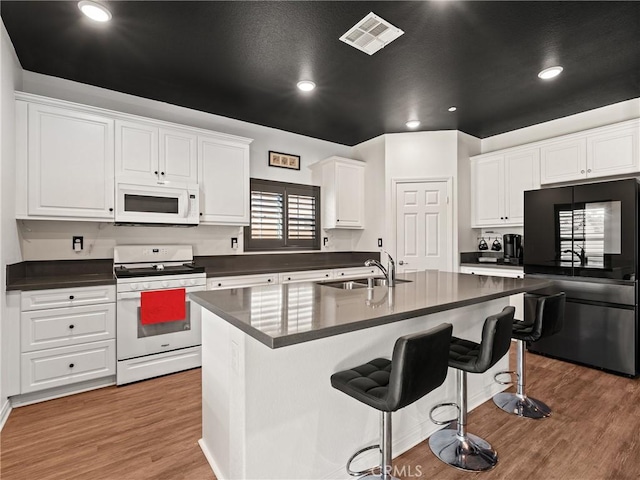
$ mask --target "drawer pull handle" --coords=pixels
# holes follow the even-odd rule
[[[75,297],[72,295],[70,295],[69,298],[71,300],[73,300]]]
[[[291,277],[288,277],[287,280],[291,280]]]
[[[222,287],[222,283],[218,283],[219,288],[221,285]]]
[[[69,329],[74,329],[75,327],[72,323],[70,326],[69,324]]]
[[[325,274],[325,277],[329,277],[329,274]]]
[[[269,279],[266,281],[270,282],[273,280]]]
[[[74,363],[70,363],[72,364],[69,364],[69,368],[73,368],[75,366]]]

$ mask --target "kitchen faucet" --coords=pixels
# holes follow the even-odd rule
[[[580,260],[580,265],[584,266],[585,265],[587,260],[585,251],[583,247],[580,248],[580,253],[579,253],[574,250],[568,249],[563,251],[563,253],[571,253],[576,255]]]
[[[365,261],[364,265],[368,267],[375,266],[379,268],[382,272],[387,280],[389,287],[395,287],[396,279],[395,262],[391,255],[387,252],[383,251],[388,257],[388,265],[386,269],[378,260],[373,259],[369,259]]]

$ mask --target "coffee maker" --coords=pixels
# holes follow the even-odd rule
[[[523,254],[522,240],[522,236],[518,234],[503,234],[504,258],[504,263],[518,265],[522,264]]]

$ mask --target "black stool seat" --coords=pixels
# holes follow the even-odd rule
[[[544,402],[527,396],[525,392],[525,343],[532,343],[555,334],[561,330],[563,325],[566,298],[564,292],[553,295],[539,297],[532,295],[525,296],[525,321],[514,321],[512,328],[512,338],[516,340],[517,346],[516,350],[517,366],[516,372],[501,372],[496,375],[496,380],[504,385],[512,382],[503,382],[497,379],[498,375],[515,373],[517,377],[515,393],[505,392],[494,395],[494,402],[498,407],[507,412],[521,417],[537,419],[545,418],[551,416],[551,410]]]
[[[392,364],[392,360],[378,358],[357,367],[334,374],[331,378],[331,383],[333,387],[362,402],[380,411],[391,411],[387,402],[389,380]]]
[[[392,474],[392,454],[391,450],[392,438],[391,416],[393,412],[418,400],[442,384],[446,378],[448,366],[448,353],[452,332],[452,324],[442,324],[430,330],[398,338],[393,349],[392,360],[377,358],[359,366],[335,373],[331,377],[332,386],[359,401],[381,411],[381,444],[364,448],[352,455],[347,464],[347,471],[351,476],[366,475],[362,478],[395,480]],[[352,471],[350,466],[354,459],[364,452],[373,449],[379,449],[382,455],[382,462],[378,467],[380,474],[374,474],[372,469],[359,472]]]
[[[467,373],[483,373],[496,364],[509,350],[511,339],[511,333],[515,308],[510,306],[505,308],[499,313],[488,317],[483,324],[482,337],[480,343],[452,336],[449,351],[449,366],[456,369],[456,379],[458,386],[458,402],[441,404],[432,408],[430,415],[440,406],[458,406],[458,418],[450,422],[447,427],[431,435],[429,439],[429,445],[433,453],[442,461],[456,468],[467,471],[481,471],[493,468],[497,463],[497,453],[487,441],[466,431],[467,415]],[[434,423],[442,424],[448,423],[436,420],[431,416]]]

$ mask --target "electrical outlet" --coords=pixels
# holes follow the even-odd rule
[[[72,248],[74,252],[79,252],[83,250],[84,243],[84,239],[83,236],[73,236],[72,239]]]
[[[233,249],[237,249],[238,247],[238,238],[234,237],[232,237],[231,240],[231,248]]]
[[[378,247],[381,247],[379,248],[383,247],[383,243],[382,238],[378,238]]]

